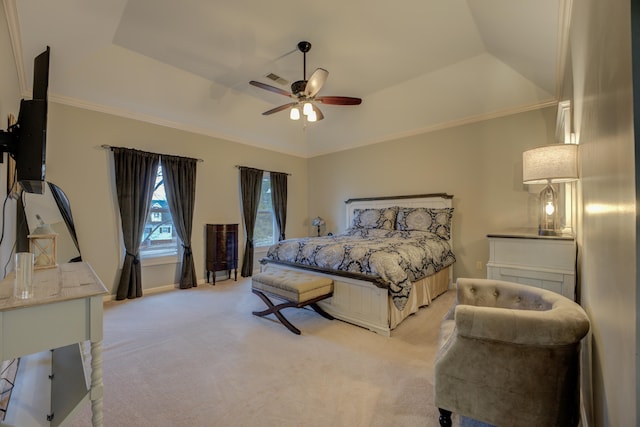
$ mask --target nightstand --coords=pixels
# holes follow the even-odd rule
[[[546,236],[537,235],[537,230],[522,229],[499,233],[487,234],[490,251],[489,261],[487,265],[487,278],[492,279],[509,281],[537,287],[553,291],[575,301],[576,275],[576,243],[574,235]]]

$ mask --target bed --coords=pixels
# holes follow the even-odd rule
[[[426,306],[452,286],[452,266],[455,261],[452,242],[451,223],[453,211],[451,194],[438,194],[352,199],[346,201],[346,230],[334,236],[311,237],[284,240],[270,247],[265,258],[260,261],[262,271],[273,269],[295,269],[332,278],[334,282],[334,296],[319,303],[325,311],[337,318],[387,336],[405,319],[421,307]]]

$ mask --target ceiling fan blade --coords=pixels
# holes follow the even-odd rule
[[[313,104],[312,105],[313,110],[316,114],[316,121],[319,121],[325,118],[323,114],[319,108]]]
[[[327,70],[320,68],[316,69],[307,82],[304,92],[305,97],[312,97],[317,94],[324,84],[329,74]]]
[[[263,112],[262,115],[268,115],[273,114],[278,112],[289,108],[293,106],[298,104],[297,102],[293,102],[291,103],[285,104],[267,111]]]
[[[294,97],[291,93],[279,88],[266,84],[256,81],[251,80],[249,83],[254,86],[273,92],[279,94],[289,97]]]
[[[323,96],[321,97],[315,97],[315,101],[325,104],[340,105],[359,105],[362,103],[362,99],[358,98],[351,97],[335,96]]]

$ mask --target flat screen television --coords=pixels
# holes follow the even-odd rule
[[[7,130],[0,133],[0,151],[7,152],[16,160],[16,178],[23,190],[29,193],[35,193],[42,194],[44,190],[46,163],[46,143],[49,65],[50,59],[50,49],[47,45],[46,50],[37,56],[34,60],[33,89],[33,96],[31,100],[22,99],[17,123],[11,126]]]

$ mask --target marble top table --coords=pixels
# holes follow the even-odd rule
[[[50,425],[60,425],[87,397],[92,401],[92,426],[102,426],[102,401],[103,389],[102,374],[103,296],[109,293],[88,262],[62,264],[54,268],[33,271],[33,297],[26,299],[15,298],[13,294],[14,272],[8,274],[0,283],[0,360],[7,360],[52,349],[52,367],[51,394]],[[88,390],[82,358],[78,343],[90,340],[91,350],[91,382]]]

